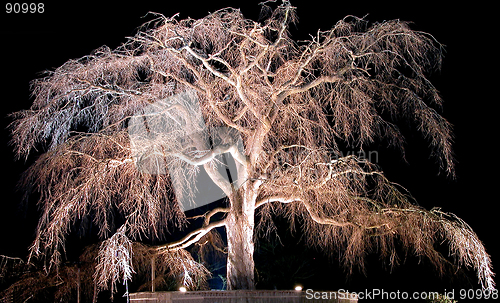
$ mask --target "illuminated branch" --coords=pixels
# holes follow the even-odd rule
[[[327,216],[322,215],[317,211],[313,207],[310,203],[305,200],[301,198],[288,197],[270,197],[259,200],[256,204],[256,209],[268,203],[277,202],[285,204],[296,202],[300,202],[306,209],[311,219],[315,222],[319,224],[326,225],[330,225],[340,227],[350,226],[354,226],[366,229],[377,229],[386,226],[387,224],[376,225],[368,226],[362,226],[362,225],[347,221],[339,221]]]
[[[338,82],[342,80],[343,79],[337,76],[322,76],[318,78],[317,78],[310,82],[302,85],[298,87],[294,87],[285,89],[278,97],[279,100],[282,100],[291,95],[294,94],[305,92],[313,88],[325,83],[334,83]]]
[[[226,213],[230,211],[230,209],[229,208],[225,208],[217,207],[203,214],[190,217],[187,219],[191,219],[204,218],[204,225],[208,225],[212,216],[218,213]]]
[[[197,166],[206,164],[210,162],[217,156],[230,151],[233,147],[230,145],[222,146],[222,145],[214,148],[206,152],[204,155],[196,157],[191,157],[181,153],[177,153],[173,152],[168,154],[180,159],[191,165]]]
[[[222,190],[227,197],[232,197],[234,193],[234,189],[232,185],[233,184],[230,184],[226,177],[223,176],[215,169],[216,168],[208,163],[204,165],[205,170],[210,177],[213,182]]]
[[[180,240],[175,242],[157,246],[156,248],[158,251],[165,250],[175,250],[182,249],[186,248],[200,240],[204,236],[213,229],[218,227],[222,227],[226,225],[225,220],[220,221],[211,223],[190,233]]]

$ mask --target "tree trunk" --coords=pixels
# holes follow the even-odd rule
[[[243,196],[235,197],[231,202],[231,210],[228,215],[226,227],[228,246],[227,275],[227,286],[228,290],[245,289],[255,289],[254,272],[254,262],[253,258],[254,248],[253,236],[254,232],[254,217],[255,197],[252,192],[246,191]]]

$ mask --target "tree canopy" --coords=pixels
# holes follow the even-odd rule
[[[347,16],[328,30],[315,32],[308,41],[294,41],[287,30],[295,20],[295,8],[285,1],[259,22],[246,19],[239,10],[229,8],[217,11],[199,20],[157,15],[117,49],[102,47],[85,57],[69,61],[32,83],[33,103],[30,109],[14,113],[11,127],[16,156],[25,159],[35,148],[43,152],[24,175],[23,183],[27,190],[39,192],[42,214],[31,251],[33,255],[45,254],[52,264],[58,264],[65,237],[78,219],[89,218],[98,226],[103,240],[100,270],[108,265],[121,266],[121,271],[102,270],[101,274],[122,272],[125,280],[132,274],[128,238],[157,237],[171,228],[180,228],[199,222],[200,226],[180,240],[151,248],[163,256],[177,254],[196,242],[205,241],[217,227],[225,227],[228,238],[228,284],[230,288],[253,288],[253,238],[256,230],[272,230],[272,215],[283,215],[293,222],[300,220],[309,244],[341,252],[342,262],[350,267],[363,267],[364,257],[374,249],[397,264],[396,242],[415,255],[427,257],[440,269],[449,261],[434,248],[435,243],[446,242],[457,264],[475,268],[483,288],[494,288],[490,257],[472,229],[461,218],[436,208],[427,210],[417,205],[403,188],[389,181],[375,164],[354,155],[342,156],[342,147],[349,146],[359,148],[380,140],[403,150],[404,137],[397,124],[403,121],[411,121],[428,141],[442,170],[453,177],[454,171],[451,124],[436,111],[443,102],[427,75],[441,66],[442,46],[429,34],[412,30],[408,23],[398,20],[371,24],[363,18]],[[217,207],[206,213],[201,222],[186,217],[180,201],[193,199],[198,193],[193,184],[203,170],[226,197],[226,207]],[[224,155],[230,155],[237,172],[229,179],[224,176]],[[121,227],[116,226],[113,211],[122,214],[125,222]],[[121,254],[104,253],[114,246]],[[188,267],[201,274],[205,271],[193,265]],[[119,276],[102,276],[116,281]]]

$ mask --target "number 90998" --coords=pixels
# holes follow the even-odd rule
[[[44,3],[6,3],[5,8],[5,12],[9,14],[12,13],[19,14],[17,13],[22,13],[24,14],[29,13],[33,14],[38,13],[44,13],[45,9]]]

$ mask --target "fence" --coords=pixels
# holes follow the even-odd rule
[[[343,299],[339,299],[344,296],[331,296],[327,299],[321,299],[307,298],[306,293],[302,291],[258,290],[239,290],[235,291],[203,291],[181,292],[150,292],[134,293],[130,294],[130,302],[133,303],[307,303],[356,303],[358,298]]]

